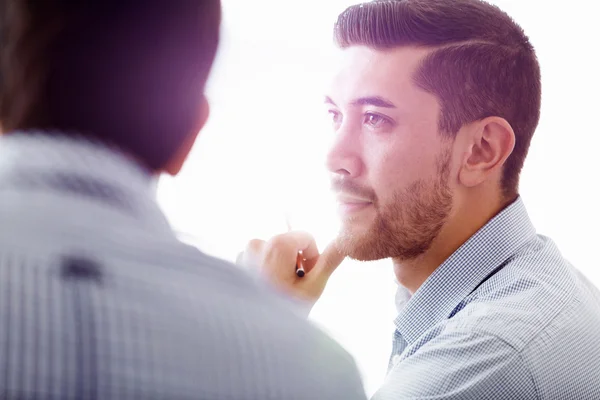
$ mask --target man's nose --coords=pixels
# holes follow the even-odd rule
[[[364,168],[360,157],[361,151],[360,135],[353,133],[349,126],[342,126],[336,133],[336,137],[327,154],[326,165],[328,170],[334,174],[350,178],[358,178],[362,173]]]

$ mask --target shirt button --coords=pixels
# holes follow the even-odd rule
[[[401,359],[401,355],[400,355],[397,354],[392,357],[392,365],[395,366],[399,363]]]

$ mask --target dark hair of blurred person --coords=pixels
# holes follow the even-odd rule
[[[187,1],[146,0],[142,1],[46,0],[40,1],[2,0],[0,31],[0,118],[4,132],[40,131],[89,136],[118,147],[133,156],[149,170],[177,173],[196,136],[208,117],[208,105],[203,91],[218,47],[221,9],[219,0]]]

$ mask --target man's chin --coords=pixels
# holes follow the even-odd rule
[[[356,254],[349,254],[347,257],[352,260],[363,262],[377,261],[383,259],[388,258],[386,257],[375,257],[371,255],[365,254],[358,252],[354,253]]]
[[[344,233],[337,238],[337,246],[341,252],[351,259],[358,261],[374,261],[390,257],[380,252],[376,243],[374,243],[370,240],[363,240],[355,234],[351,235]]]

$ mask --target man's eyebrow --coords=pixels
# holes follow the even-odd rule
[[[382,97],[378,96],[370,96],[366,97],[362,97],[354,100],[351,104],[354,106],[359,106],[370,105],[375,107],[386,108],[396,108],[396,106],[390,101]]]
[[[376,107],[385,108],[396,108],[396,106],[390,101],[382,97],[378,96],[366,96],[368,97],[363,97],[356,99],[351,102],[351,105],[355,107],[369,105]],[[336,103],[328,96],[325,96],[325,103],[330,104],[337,107]]]
[[[333,105],[337,107],[337,106],[333,100],[328,96],[325,96],[324,104],[325,102],[325,104],[329,104]]]

